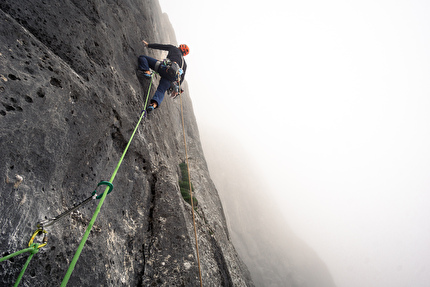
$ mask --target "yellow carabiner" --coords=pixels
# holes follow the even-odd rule
[[[37,249],[38,248],[39,249],[45,246],[46,244],[47,246],[47,238],[46,234],[48,233],[46,230],[42,229],[37,229],[32,236],[29,242],[28,246],[30,247],[32,245],[35,238],[39,232],[45,233],[44,239],[43,240],[43,244],[38,245]]]

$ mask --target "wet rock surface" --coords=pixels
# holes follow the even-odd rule
[[[117,164],[139,118],[150,84],[148,80],[138,79],[136,75],[137,57],[143,53],[161,58],[161,53],[145,49],[140,41],[168,43],[176,41],[172,28],[156,1],[84,1],[80,0],[58,1],[18,1],[5,0],[0,3],[0,189],[1,257],[26,247],[38,221],[56,216],[87,198],[101,180],[109,180]],[[199,286],[198,269],[191,210],[180,194],[178,183],[180,175],[179,164],[185,160],[179,100],[166,98],[161,107],[144,120],[138,130],[114,182],[114,189],[107,197],[69,282],[69,286]],[[209,176],[190,99],[185,84],[183,103],[192,182],[199,204],[196,215],[202,274],[204,286],[253,286],[248,270],[237,254],[230,240],[222,207],[217,191]],[[59,286],[98,203],[92,202],[47,228],[48,245],[35,254],[21,282],[21,286]],[[9,286],[14,283],[28,256],[24,254],[0,263],[0,286]],[[155,91],[152,84],[151,96]]]

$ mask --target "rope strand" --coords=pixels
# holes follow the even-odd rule
[[[142,120],[146,115],[146,108],[153,79],[153,75],[151,75],[151,81],[148,90],[144,108],[134,130],[120,159],[111,177],[109,182],[101,182],[110,185],[106,188],[101,197],[98,205],[90,221],[81,241],[71,262],[60,287],[65,287],[67,284],[71,276],[90,233],[107,195],[112,190],[112,184],[121,165],[137,130]],[[201,267],[199,253],[198,239],[194,208],[194,204],[190,172],[185,131],[185,127],[183,109],[182,96],[180,95],[181,114],[183,135],[185,151],[185,155],[188,175],[190,195],[191,197],[191,207],[194,230],[196,250],[199,274],[200,286],[203,287]],[[29,252],[31,253],[18,277],[18,278],[14,286],[17,287],[21,279],[34,254],[38,253],[38,249],[39,248],[47,244],[45,243],[41,245],[37,244],[30,245],[31,247],[9,255],[2,258],[0,258],[0,262],[25,252]],[[50,225],[57,220],[74,210],[78,207],[90,201],[93,198],[89,198],[77,206],[73,207],[72,209],[61,214],[55,218],[51,219],[52,223],[46,224],[46,226]],[[42,229],[37,229],[30,242],[31,243],[39,231],[47,232]]]
[[[27,258],[26,262],[22,268],[14,285],[14,287],[18,286],[26,270],[34,254],[38,252],[41,245],[37,243],[31,243],[29,248],[24,249],[14,253],[6,256],[0,259],[0,262],[7,260],[18,255],[26,252],[30,252],[30,256]],[[33,240],[29,241],[32,242],[32,241]]]
[[[65,275],[61,284],[61,287],[65,287],[66,286],[75,266],[89,235],[93,225],[100,211],[106,197],[108,193],[109,187],[107,187],[100,200],[100,201],[92,218],[82,239]],[[143,118],[146,113],[146,106],[148,101],[149,93],[151,88],[152,82],[153,77],[151,75],[151,81],[148,90],[146,101],[144,106],[144,110],[142,112],[138,122],[120,159],[110,179],[110,183],[112,183],[119,169],[126,154],[134,136]]]
[[[203,285],[202,281],[201,268],[199,254],[198,240],[196,224],[195,219],[194,207],[194,203],[192,191],[192,187],[190,174],[189,163],[188,159],[187,146],[185,132],[185,128],[183,112],[183,111],[182,97],[180,93],[181,114],[182,122],[183,135],[184,139],[185,153],[186,162],[188,174],[189,186],[191,200],[192,214],[194,230],[195,238],[196,249],[198,265],[199,274],[200,286],[202,287]]]

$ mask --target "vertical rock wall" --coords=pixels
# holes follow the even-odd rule
[[[137,58],[141,53],[161,57],[160,53],[144,49],[140,41],[168,43],[175,40],[175,35],[162,33],[165,27],[172,30],[156,1],[64,0],[60,1],[28,0],[19,1],[5,0],[0,3],[0,192],[1,257],[25,248],[39,220],[53,217],[89,197],[99,182],[110,178],[138,120],[150,82],[136,77]],[[180,173],[178,165],[185,160],[179,101],[166,97],[160,108],[142,123],[115,179],[113,192],[108,195],[69,282],[69,286],[198,286],[199,282],[191,210],[190,206],[182,199],[178,184]],[[247,269],[238,256],[229,238],[223,211],[217,192],[210,178],[201,147],[191,101],[185,85],[183,103],[192,181],[199,204],[196,216],[202,273],[205,286],[253,286]],[[60,284],[98,202],[92,202],[47,228],[49,244],[34,256],[22,280],[21,286],[56,286]],[[14,283],[28,255],[24,254],[0,263],[0,285],[9,286]]]

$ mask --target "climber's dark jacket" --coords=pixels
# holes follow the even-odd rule
[[[148,44],[148,48],[149,48],[168,51],[168,53],[167,58],[171,60],[172,62],[176,62],[183,70],[183,75],[182,73],[180,81],[181,85],[184,80],[187,67],[187,65],[182,55],[182,53],[180,49],[176,46],[175,46],[168,44],[167,45],[163,44]],[[184,61],[183,63],[181,62]]]

